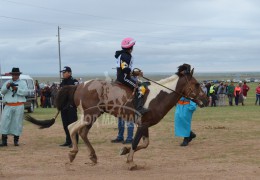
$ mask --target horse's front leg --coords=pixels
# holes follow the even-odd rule
[[[138,127],[137,131],[134,138],[131,149],[130,150],[129,154],[127,158],[127,162],[129,165],[129,170],[134,170],[137,166],[133,161],[134,152],[148,146],[149,142],[148,135],[148,127],[142,126],[140,127]],[[147,139],[144,144],[146,145],[143,146],[139,146],[138,148],[138,145],[142,136],[147,137]]]
[[[68,127],[70,134],[72,142],[73,148],[72,146],[72,150],[69,153],[69,157],[71,163],[75,158],[78,152],[78,146],[77,142],[76,135],[78,131],[81,127],[85,126],[84,122],[83,124],[82,121],[79,120],[69,125]]]
[[[141,149],[147,148],[149,144],[149,137],[142,136],[144,137],[142,137],[143,139],[143,144],[137,146],[137,147],[135,151],[135,152]],[[131,147],[125,147],[127,146],[123,147],[120,151],[120,155],[125,155],[129,153],[131,149]]]

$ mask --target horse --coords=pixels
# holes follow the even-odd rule
[[[58,93],[56,101],[58,111],[55,117],[50,120],[38,120],[28,115],[25,119],[43,128],[47,128],[53,125],[60,111],[70,105],[75,106],[81,110],[81,117],[75,122],[68,126],[73,145],[72,149],[69,153],[69,159],[72,163],[79,151],[76,139],[76,135],[78,132],[88,148],[90,152],[89,157],[93,164],[97,164],[97,157],[95,151],[88,138],[88,134],[92,126],[100,115],[104,113],[108,113],[116,117],[123,117],[124,120],[129,121],[134,121],[137,126],[137,130],[133,141],[131,147],[123,147],[120,152],[120,155],[124,155],[128,154],[127,161],[129,170],[136,169],[137,165],[133,162],[134,152],[147,148],[149,144],[149,127],[153,126],[160,122],[163,118],[176,104],[181,97],[186,97],[197,103],[199,107],[204,107],[208,105],[208,100],[207,96],[203,91],[198,81],[193,76],[194,69],[187,71],[185,64],[180,66],[177,73],[167,78],[157,81],[151,81],[148,87],[149,91],[144,105],[149,111],[143,115],[139,114],[134,108],[133,101],[133,93],[131,89],[122,84],[114,82],[110,82],[103,80],[91,80],[75,86],[65,86]],[[140,139],[143,139],[143,143],[139,145]]]

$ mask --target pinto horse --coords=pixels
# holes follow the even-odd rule
[[[176,104],[182,96],[189,98],[195,102],[201,107],[207,106],[209,100],[200,87],[200,85],[193,76],[193,70],[182,74],[183,66],[179,66],[179,71],[174,75],[156,82],[151,82],[149,89],[150,91],[146,98],[144,107],[150,110],[142,116],[135,111],[132,101],[133,97],[133,92],[127,87],[119,83],[111,82],[100,80],[92,80],[76,86],[67,86],[62,88],[58,94],[56,101],[58,111],[55,117],[50,120],[41,121],[35,119],[30,116],[25,117],[27,120],[44,128],[49,127],[53,124],[61,109],[65,108],[70,105],[75,106],[81,110],[81,117],[75,122],[68,126],[73,145],[73,149],[69,153],[70,163],[74,160],[78,152],[78,147],[76,139],[76,133],[78,133],[84,141],[90,152],[90,159],[94,164],[97,163],[97,157],[95,151],[88,138],[89,131],[98,117],[104,113],[108,113],[116,117],[123,117],[124,120],[129,121],[134,121],[137,125],[137,130],[131,147],[123,147],[121,150],[121,155],[128,154],[127,161],[130,170],[135,169],[137,166],[133,160],[134,153],[139,150],[146,148],[149,144],[149,127],[153,126],[160,122],[163,118]],[[143,139],[143,144],[139,145],[141,138]]]

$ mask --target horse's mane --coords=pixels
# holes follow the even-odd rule
[[[65,86],[60,89],[56,97],[55,102],[56,100],[56,105],[58,110],[62,110],[67,107],[70,106],[75,106],[74,99],[74,94],[77,88],[77,86],[71,85],[67,86]]]
[[[184,62],[184,64],[179,66],[178,68],[178,72],[176,73],[178,76],[182,76],[183,75],[182,72],[184,71],[185,74],[190,74],[191,72],[191,66],[189,64],[185,64]]]
[[[173,75],[167,78],[163,79],[162,79],[158,81],[156,81],[160,84],[165,84],[174,80],[178,78],[178,76],[177,75]]]
[[[188,64],[182,64],[184,65],[180,65],[178,68],[178,72],[176,72],[176,75],[173,75],[167,78],[159,80],[158,83],[163,84],[165,84],[174,80],[179,76],[182,76],[181,72],[184,71],[186,72],[184,73],[188,73],[186,74],[190,73],[190,65]]]

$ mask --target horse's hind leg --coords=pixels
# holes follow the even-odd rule
[[[90,152],[90,159],[95,165],[97,162],[97,157],[95,153],[95,151],[90,142],[89,141],[88,137],[88,133],[90,129],[92,126],[92,124],[85,126],[79,130],[79,134],[85,143],[88,148]]]

